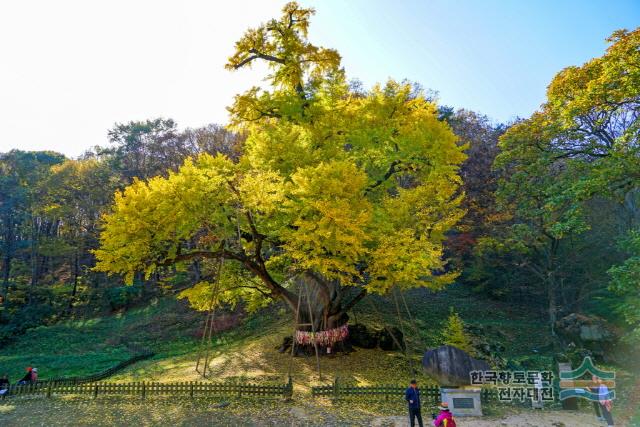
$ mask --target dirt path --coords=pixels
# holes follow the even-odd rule
[[[486,417],[478,418],[474,417],[456,418],[457,426],[462,427],[494,427],[498,426],[513,427],[601,427],[606,425],[597,421],[593,415],[578,412],[562,411],[550,411],[548,412],[538,412],[514,414],[500,418]],[[372,421],[372,427],[406,427],[408,423],[407,417],[380,417]],[[425,425],[431,425],[430,420],[425,420]]]
[[[265,427],[397,427],[408,427],[408,416],[378,416],[384,412],[363,410],[349,405],[326,407],[298,402],[286,403],[278,401],[254,401],[243,399],[231,400],[228,405],[220,406],[219,402],[184,399],[134,399],[126,400],[107,397],[96,399],[55,398],[51,399],[29,398],[0,401],[0,427],[127,427],[133,426],[150,427],[163,426],[200,427],[232,426]],[[457,425],[463,427],[602,427],[605,423],[598,423],[592,413],[549,410],[538,412],[524,410],[500,416],[476,418],[457,418]],[[425,414],[425,427],[432,426],[429,414]],[[385,412],[399,414],[403,413],[397,409]]]

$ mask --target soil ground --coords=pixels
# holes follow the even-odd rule
[[[345,426],[404,427],[408,425],[408,418],[398,408],[394,416],[379,416],[374,406],[370,411],[359,407],[352,407],[346,402],[326,407],[322,402],[306,401],[283,402],[279,401],[230,401],[228,406],[220,408],[218,402],[168,400],[160,399],[143,401],[138,399],[128,401],[105,398],[96,400],[55,398],[48,400],[40,398],[0,402],[0,424],[4,427],[26,427],[35,426],[60,427],[143,426]],[[513,410],[506,414],[476,418],[457,418],[459,427],[493,427],[498,426],[521,427],[595,427],[605,425],[596,421],[592,413],[587,412],[548,410],[534,412],[530,410]],[[425,413],[425,425],[429,425],[430,414]]]

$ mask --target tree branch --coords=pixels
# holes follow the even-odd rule
[[[365,189],[365,194],[367,194],[374,189],[382,184],[386,181],[394,174],[398,171],[396,167],[401,163],[399,160],[394,160],[391,164],[388,170],[385,174],[382,179],[377,180],[376,182]]]
[[[281,58],[267,54],[262,53],[258,51],[254,48],[248,50],[252,55],[239,62],[240,63],[233,65],[234,69],[238,69],[250,62],[256,59],[262,59],[267,61],[274,62],[281,64],[285,64],[285,60]]]
[[[262,245],[263,241],[266,236],[258,232],[257,228],[254,221],[250,211],[246,209],[245,214],[248,221],[255,244],[255,256],[256,260],[262,264],[264,264],[262,260],[261,253]],[[233,185],[229,180],[227,182],[232,192],[240,198],[240,193]]]
[[[345,313],[349,310],[351,309],[367,295],[367,291],[364,287],[359,293],[359,294],[354,297],[351,301],[343,306],[342,311]]]
[[[252,289],[257,291],[261,294],[266,298],[270,298],[273,299],[274,297],[272,293],[265,292],[265,291],[256,286],[244,285],[237,285],[230,288],[228,288],[232,290],[235,289],[245,288],[246,289]]]
[[[225,250],[222,249],[217,251],[199,250],[193,251],[186,253],[178,253],[175,258],[166,259],[160,263],[156,263],[156,267],[166,266],[174,264],[178,262],[187,261],[192,260],[196,258],[205,258],[209,259],[218,258],[225,255]]]

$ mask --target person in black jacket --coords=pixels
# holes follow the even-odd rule
[[[415,379],[410,382],[410,386],[406,390],[405,395],[405,399],[408,404],[410,423],[410,427],[415,427],[415,419],[417,418],[419,427],[423,427],[423,423],[421,415],[420,392],[417,386],[417,382]]]
[[[32,369],[31,367],[27,367],[26,370],[27,371],[25,375],[18,383],[20,385],[30,384],[32,381]]]

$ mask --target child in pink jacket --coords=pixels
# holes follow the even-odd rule
[[[456,422],[448,407],[448,403],[444,402],[439,405],[440,413],[437,417],[433,422],[434,427],[456,427]]]

